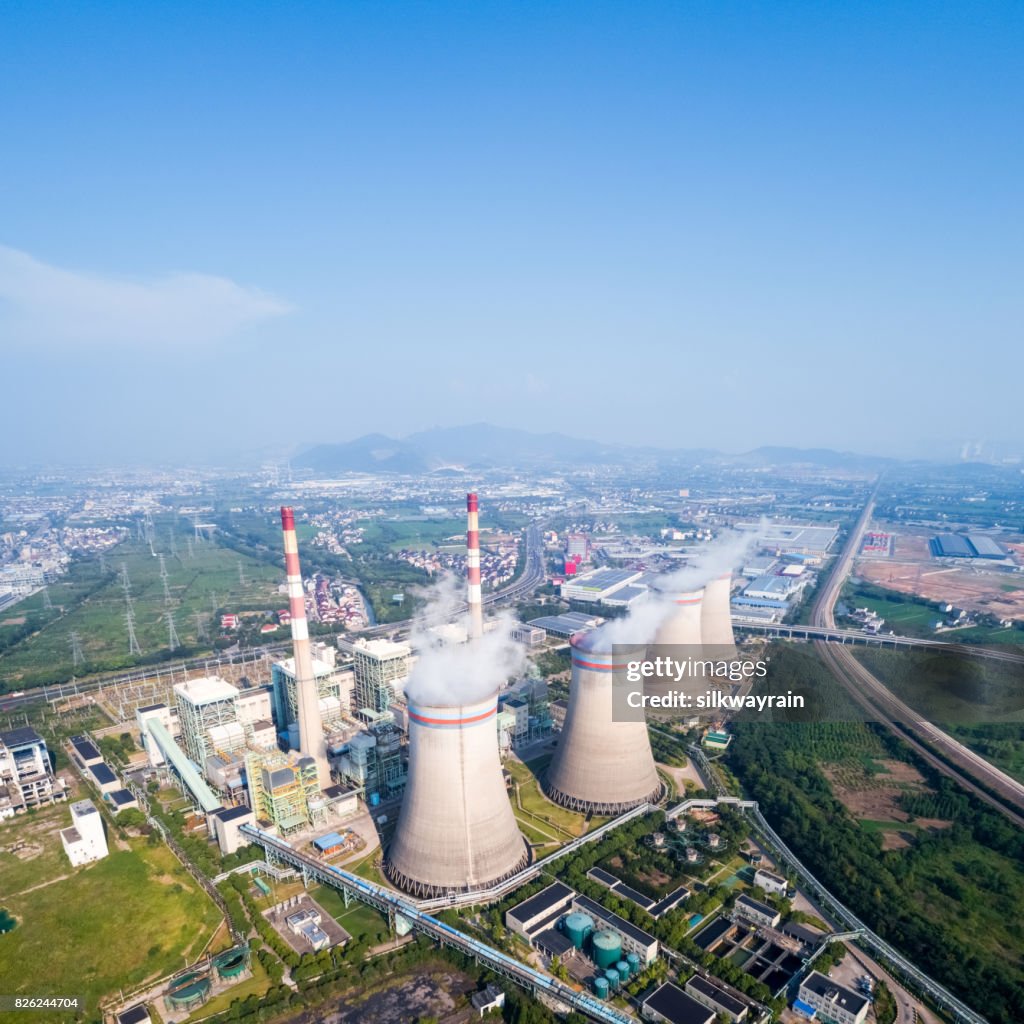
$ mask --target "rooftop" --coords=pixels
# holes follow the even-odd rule
[[[838,983],[817,971],[812,971],[801,983],[800,988],[801,994],[806,990],[842,1008],[855,1017],[868,1002],[866,998]]]
[[[9,748],[26,745],[40,743],[44,742],[36,730],[30,727],[24,726],[0,733],[0,743]]]
[[[741,894],[736,900],[736,904],[746,906],[759,912],[771,916],[778,915],[779,912],[773,907],[765,903],[753,899],[745,894]]]
[[[672,1024],[709,1024],[714,1021],[716,1015],[714,1011],[702,1005],[676,985],[669,983],[664,983],[643,1004],[644,1008],[651,1008]]]
[[[687,987],[716,1002],[730,1013],[738,1015],[746,1008],[745,1004],[731,995],[718,985],[696,974],[686,983]]]
[[[649,946],[657,942],[655,938],[646,932],[632,924],[624,918],[606,909],[601,905],[588,897],[580,895],[576,897],[576,904],[587,913],[609,925],[612,929],[619,932],[640,944]]]
[[[193,704],[205,704],[220,701],[236,699],[239,693],[237,688],[220,677],[210,676],[174,684],[175,694]]]
[[[560,882],[555,882],[534,896],[507,911],[519,922],[527,922],[548,912],[574,895],[574,891],[567,886]]]

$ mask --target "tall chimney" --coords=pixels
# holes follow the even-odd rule
[[[321,791],[331,784],[330,772],[319,704],[319,695],[314,673],[294,520],[292,507],[281,507],[281,512],[294,656],[296,698],[301,753],[315,759]]]
[[[478,496],[476,492],[467,493],[467,572],[469,623],[469,635],[471,639],[481,638],[483,631],[483,615],[482,606],[478,515]]]

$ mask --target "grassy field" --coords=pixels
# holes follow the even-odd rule
[[[310,889],[310,894],[326,912],[332,915],[357,941],[361,935],[366,935],[375,941],[384,941],[388,934],[388,924],[383,916],[363,903],[353,900],[346,909],[341,893],[335,889],[324,885]]]
[[[848,593],[844,593],[843,599],[852,609],[865,607],[882,617],[885,621],[884,629],[891,629],[897,633],[908,636],[930,638],[934,636],[933,624],[942,618],[942,613],[924,604],[908,599],[902,602],[863,594],[855,589]]]
[[[165,846],[150,847],[139,839],[127,850],[115,849],[103,860],[79,869],[64,868],[71,876],[21,896],[3,897],[3,902],[19,920],[19,927],[0,940],[0,991],[10,994],[22,993],[76,995],[85,999],[89,1014],[94,1016],[101,997],[171,972],[199,954],[219,924],[220,914]],[[6,892],[11,875],[8,863],[0,869],[0,888]],[[24,1013],[18,1021],[53,1020],[52,1015]],[[56,869],[52,861],[45,866],[48,873]]]
[[[80,635],[85,662],[76,673],[123,668],[168,650],[168,625],[159,561],[143,543],[127,541],[106,554],[106,574],[101,573],[98,559],[76,563],[66,577],[49,588],[53,612],[41,611],[42,595],[36,595],[17,607],[19,614],[41,615],[39,630],[0,653],[0,676],[9,691],[66,679],[76,672],[69,639],[72,630]],[[178,541],[179,558],[165,554],[171,609],[182,648],[209,649],[210,643],[199,639],[196,613],[202,615],[207,636],[217,635],[211,624],[214,611],[273,610],[283,602],[275,590],[283,577],[277,568],[208,541],[193,546],[194,556],[189,558],[183,539]],[[128,570],[135,610],[136,632],[143,659],[129,656],[125,620],[125,596],[118,576],[122,563]]]
[[[510,772],[517,787],[521,809],[517,807],[513,794],[513,805],[519,819],[533,828],[547,834],[542,836],[540,841],[551,842],[551,834],[563,843],[584,834],[590,828],[596,828],[608,819],[595,817],[588,826],[585,816],[561,807],[548,800],[541,792],[538,779],[551,759],[549,754],[525,764],[511,757],[506,762],[505,766]]]

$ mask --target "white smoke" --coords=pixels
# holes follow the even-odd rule
[[[600,645],[609,647],[614,644],[647,644],[653,640],[661,625],[675,610],[674,600],[677,594],[701,590],[709,581],[735,569],[758,543],[765,531],[763,519],[755,531],[730,531],[721,534],[697,552],[686,566],[661,578],[648,594],[631,604],[625,617],[609,621],[597,630],[594,639]]]
[[[524,673],[526,658],[523,646],[510,638],[516,619],[510,612],[503,612],[489,620],[483,637],[471,642],[464,642],[468,629],[468,612],[459,606],[465,603],[464,581],[450,574],[426,590],[427,602],[414,621],[410,641],[418,656],[405,688],[408,698],[412,703],[435,705],[459,705],[483,699],[496,690],[509,679]]]

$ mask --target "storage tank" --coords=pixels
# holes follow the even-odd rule
[[[627,964],[628,964],[631,976],[635,976],[639,974],[642,968],[640,958],[637,953],[633,952],[628,954],[626,958]]]
[[[617,661],[613,660],[612,644],[597,631],[572,636],[572,678],[565,720],[558,745],[543,782],[546,794],[556,803],[578,812],[617,815],[646,802],[655,803],[664,792],[656,770],[645,721],[613,721],[613,689],[616,667],[622,668],[630,657],[619,648]],[[645,648],[637,647],[637,657],[642,657]]]
[[[621,959],[622,953],[621,937],[615,932],[610,930],[603,930],[594,934],[591,941],[592,956],[595,963],[600,967],[605,969],[609,968]]]
[[[564,932],[578,950],[583,950],[587,938],[594,930],[595,925],[593,919],[585,913],[576,912],[568,915],[564,920]]]
[[[614,966],[619,975],[621,984],[625,984],[630,978],[631,974],[628,962],[625,960],[621,960]]]
[[[620,978],[618,972],[613,966],[604,971],[604,976],[607,980],[611,989],[613,990],[617,990],[620,984]]]
[[[609,996],[610,987],[607,979],[602,976],[598,976],[593,979],[593,989],[596,996],[600,999],[607,1000]]]

